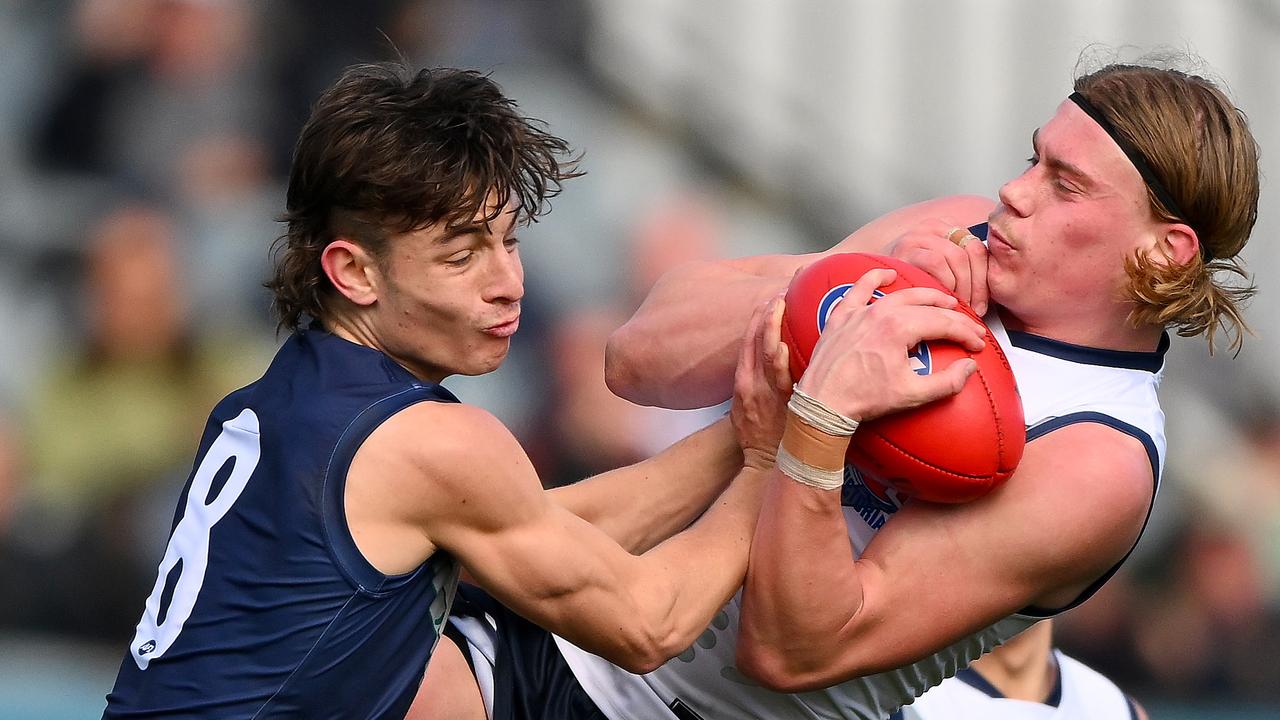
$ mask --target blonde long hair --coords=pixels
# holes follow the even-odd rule
[[[1260,187],[1257,146],[1246,117],[1215,83],[1200,76],[1160,67],[1114,63],[1078,78],[1074,88],[1105,115],[1120,134],[1141,152],[1184,215],[1179,218],[1148,189],[1151,211],[1161,220],[1188,224],[1198,235],[1202,252],[1184,265],[1139,255],[1126,260],[1130,299],[1136,304],[1128,319],[1134,325],[1158,324],[1174,328],[1182,336],[1206,335],[1212,353],[1215,335],[1220,329],[1229,336],[1231,349],[1238,351],[1249,328],[1242,317],[1242,306],[1257,290],[1238,256],[1245,245],[1256,221]]]

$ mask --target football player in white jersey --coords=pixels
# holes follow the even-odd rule
[[[1147,713],[1137,702],[1105,676],[1053,647],[1051,621],[1045,619],[979,659],[891,716],[891,720],[1147,720]]]
[[[1163,415],[1155,396],[1170,328],[1185,336],[1242,329],[1239,305],[1252,289],[1221,283],[1220,271],[1242,272],[1236,259],[1254,226],[1259,190],[1257,147],[1243,115],[1212,82],[1177,71],[1115,64],[1080,78],[1051,119],[1033,133],[1030,167],[1000,189],[998,202],[969,196],[936,200],[893,212],[860,229],[830,251],[884,251],[925,269],[986,317],[1017,375],[1028,425],[1028,443],[1019,469],[1005,485],[973,503],[946,506],[874,495],[848,470],[843,488],[822,489],[815,478],[842,470],[847,437],[827,431],[818,449],[807,447],[800,470],[773,472],[754,538],[745,587],[686,652],[644,676],[631,675],[557,638],[566,672],[553,673],[556,682],[586,694],[599,718],[883,718],[975,659],[1038,621],[1082,602],[1110,576],[1135,545],[1149,514],[1164,461]],[[734,348],[752,308],[785,288],[792,274],[815,256],[769,256],[687,266],[660,280],[638,312],[609,342],[607,374],[612,389],[633,401],[670,407],[698,407],[721,401],[732,387]],[[854,422],[878,410],[857,377],[857,367],[907,366],[905,357],[847,348],[837,363],[827,332],[797,388],[835,414]],[[842,303],[844,335],[902,332],[859,303]],[[854,287],[867,295],[892,275],[875,270]],[[989,221],[986,244],[965,229]],[[534,677],[516,668],[517,687]]]

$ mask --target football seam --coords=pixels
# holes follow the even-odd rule
[[[975,373],[981,382],[990,407],[997,441],[997,453],[996,470],[997,474],[1004,468],[1005,452],[1005,438],[1000,420],[1000,414],[991,387],[987,382],[980,366]],[[988,331],[988,342],[996,342]]]
[[[1006,469],[1005,465],[1008,459],[1006,451],[1006,437],[1000,417],[996,411],[994,396],[983,377],[984,388],[987,388],[989,401],[992,406],[999,451],[998,471],[1011,473],[1014,469]],[[1018,396],[1016,389],[1016,377],[1012,371],[1012,366],[1002,348],[988,327],[987,342],[991,343],[1003,365],[1014,378],[1015,388],[1015,396]],[[981,367],[977,374],[982,377]]]
[[[965,474],[956,472],[934,464],[906,451],[878,432],[872,435],[890,448],[905,457],[938,472],[958,479],[981,480],[989,480],[998,476],[998,471],[994,474]]]

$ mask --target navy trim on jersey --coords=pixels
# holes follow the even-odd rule
[[[1005,699],[1005,695],[977,671],[971,667],[966,667],[961,669],[956,673],[955,678],[992,698],[999,699]]]
[[[1030,442],[1051,432],[1073,424],[1091,422],[1105,425],[1137,439],[1143,444],[1152,467],[1153,477],[1158,485],[1160,474],[1160,460],[1155,442],[1145,430],[1106,414],[1094,411],[1083,411],[1069,414],[1048,419],[1027,429],[1026,441]]]
[[[1056,708],[1061,704],[1063,689],[1063,675],[1061,665],[1056,655],[1051,652],[1051,658],[1054,664],[1054,686],[1043,704]]]
[[[1090,422],[1105,425],[1140,440],[1146,450],[1153,472],[1153,491],[1147,513],[1138,537],[1140,539],[1150,519],[1159,485],[1160,461],[1155,443],[1147,431],[1108,415],[1094,411],[1073,413],[1050,419],[1027,429],[1027,443],[1068,425]],[[1092,596],[1105,582],[1111,578],[1132,552],[1139,540],[1135,539],[1134,544],[1120,561],[1088,587],[1074,600],[1066,606],[1056,609],[1049,609],[1032,606],[1022,609],[1019,614],[1031,617],[1050,617],[1074,608]]]
[[[1072,362],[1089,365],[1146,371],[1154,373],[1162,369],[1165,354],[1171,345],[1168,332],[1162,333],[1158,348],[1153,352],[1124,351],[1096,348],[1074,344],[1024,332],[1006,329],[1011,345],[1018,348]]]
[[[372,432],[393,415],[408,406],[427,401],[459,402],[457,398],[441,386],[415,386],[375,402],[355,417],[341,435],[326,469],[323,492],[324,504],[322,513],[331,551],[338,567],[360,592],[376,597],[389,593],[409,582],[422,571],[436,564],[445,553],[438,551],[416,568],[406,573],[395,575],[386,575],[373,566],[360,551],[351,535],[345,512],[345,484],[349,468],[355,454]]]
[[[962,682],[994,699],[1008,699],[1005,695],[978,671],[971,667],[961,668],[954,677]],[[1037,702],[1052,707],[1058,707],[1061,702],[1063,687],[1062,669],[1055,659],[1054,666],[1054,685],[1045,699]]]

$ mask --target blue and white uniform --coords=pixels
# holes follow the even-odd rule
[[[453,596],[458,566],[447,554],[437,553],[416,569],[403,575],[385,576],[364,559],[348,530],[343,503],[347,471],[358,448],[383,421],[409,405],[425,401],[458,402],[445,388],[420,381],[384,354],[315,328],[290,336],[260,380],[227,396],[214,408],[202,438],[192,474],[180,498],[168,547],[105,711],[104,718],[403,718],[416,692]]]
[[[1055,649],[1054,654],[1057,672],[1055,686],[1044,703],[1007,698],[974,669],[967,668],[933,688],[894,715],[892,720],[1137,720],[1138,714],[1134,701],[1110,680],[1091,668]]]
[[[911,665],[845,682],[832,688],[797,694],[780,694],[759,687],[734,668],[740,600],[736,595],[690,648],[655,671],[642,676],[633,675],[557,637],[557,646],[580,685],[610,720],[644,717],[684,720],[854,718],[880,720],[955,673],[976,658],[1038,621],[1084,602],[1114,571],[1114,567],[1066,608],[1028,608]],[[1083,347],[1025,333],[1007,331],[995,312],[984,318],[1011,362],[1023,402],[1029,444],[1067,425],[1086,422],[1104,424],[1139,440],[1146,449],[1157,486],[1165,452],[1164,418],[1156,395],[1169,338],[1165,336],[1156,352],[1123,352]],[[860,555],[878,530],[903,504],[892,492],[885,498],[870,491],[853,468],[847,468],[842,500],[849,537],[855,553]]]

